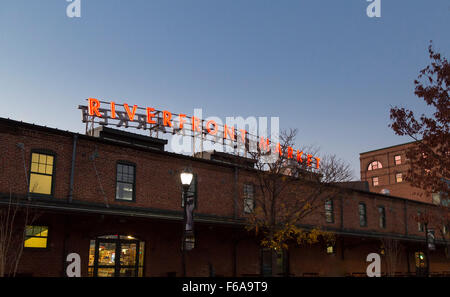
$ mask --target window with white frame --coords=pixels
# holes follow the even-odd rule
[[[403,181],[403,177],[402,173],[396,173],[395,177],[396,181],[396,183],[401,183]]]
[[[372,185],[374,186],[378,186],[379,184],[379,178],[377,177],[372,177]]]

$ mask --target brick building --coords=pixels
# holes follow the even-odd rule
[[[260,247],[254,235],[245,230],[246,215],[244,201],[258,194],[257,188],[249,191],[254,179],[254,172],[252,168],[234,163],[221,154],[209,154],[207,159],[186,156],[165,151],[163,140],[106,128],[91,136],[0,118],[0,205],[4,208],[11,203],[39,214],[38,218],[26,227],[25,247],[18,268],[19,275],[46,276],[65,276],[68,253],[78,253],[81,258],[81,276],[182,276],[182,261],[181,246],[183,214],[179,174],[186,167],[191,167],[196,175],[190,190],[195,194],[195,248],[186,254],[187,276],[243,276],[287,273],[294,276],[337,276],[364,275],[367,267],[366,257],[370,253],[386,253],[385,238],[400,242],[395,272],[400,275],[421,274],[424,268],[425,242],[424,232],[412,218],[420,210],[441,211],[431,203],[371,192],[353,184],[339,185],[344,189],[340,195],[328,199],[321,214],[309,217],[304,223],[305,228],[319,226],[336,234],[335,246],[316,245],[300,247],[291,246],[288,253],[279,253],[275,258],[266,250]],[[429,253],[430,272],[443,275],[450,272],[450,260],[445,241],[436,237],[435,248]],[[382,273],[387,271],[385,259],[382,255]]]
[[[410,167],[409,162],[406,156],[406,151],[411,147],[415,145],[415,141],[365,152],[360,154],[361,181],[367,181],[370,191],[424,202],[438,204],[446,203],[447,201],[437,193],[428,193],[422,189],[413,186],[404,179],[407,174]]]

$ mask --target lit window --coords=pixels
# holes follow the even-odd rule
[[[334,221],[333,203],[333,201],[331,200],[326,200],[325,203],[325,214],[326,222],[329,223],[333,223]]]
[[[116,200],[125,200],[130,201],[134,200],[135,195],[134,190],[135,192],[135,166],[129,164],[117,163],[116,190]]]
[[[395,178],[396,178],[396,182],[399,183],[401,183],[403,181],[402,174],[403,173],[396,173]]]
[[[328,247],[327,245],[327,254],[331,254],[334,253],[334,249],[333,245],[329,245]]]
[[[360,226],[362,227],[367,226],[366,211],[366,205],[363,203],[359,203],[358,212],[359,210],[359,216]]]
[[[378,186],[379,184],[379,178],[377,177],[372,177],[372,185],[374,186]]]
[[[370,163],[368,167],[368,170],[373,170],[380,169],[382,168],[382,164],[378,161],[374,161]]]
[[[386,221],[385,208],[383,206],[379,206],[378,208],[379,214],[379,224],[380,228],[383,228],[383,230],[386,226]]]
[[[31,160],[30,181],[29,188],[29,192],[32,193],[47,195],[52,195],[52,184],[54,168],[54,156],[46,154],[38,153],[32,153]]]
[[[401,156],[399,155],[395,155],[397,156],[394,156],[395,165],[400,165],[402,164],[401,160]]]
[[[47,248],[48,231],[48,227],[46,226],[26,226],[26,232],[25,236],[24,247],[29,248]]]
[[[247,213],[252,213],[254,208],[254,188],[252,184],[244,184],[244,212]]]

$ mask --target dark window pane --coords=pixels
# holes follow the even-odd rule
[[[333,207],[333,203],[332,200],[327,200],[325,203],[325,212],[326,222],[329,223],[333,223],[334,219]]]
[[[359,203],[359,212],[360,222],[360,226],[365,226],[366,224],[366,211],[365,204],[361,203],[360,205]]]

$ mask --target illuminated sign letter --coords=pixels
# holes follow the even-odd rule
[[[171,118],[171,113],[168,111],[164,110],[163,113],[163,124],[164,126],[168,126],[172,127]]]
[[[111,118],[114,118],[112,119],[116,118],[115,106],[115,102],[110,102],[111,116]]]
[[[216,134],[218,129],[217,124],[215,121],[211,120],[209,120],[206,125],[207,132],[211,135],[215,135]],[[214,128],[213,132],[210,127],[211,123],[214,127]]]
[[[187,121],[183,119],[186,117],[186,114],[179,114],[179,129],[183,129],[183,124]]]
[[[293,157],[293,148],[289,146],[288,147],[288,159],[292,159]]]
[[[89,115],[91,115],[91,117],[95,113],[97,117],[101,117],[101,114],[99,112],[100,103],[98,99],[93,98],[90,98],[88,99],[89,103],[88,105]]]
[[[270,144],[268,137],[265,141],[262,135],[260,139],[259,146],[260,150],[264,150],[263,149],[268,152],[270,149],[269,143]]]
[[[303,151],[300,152],[298,149],[296,154],[297,156],[297,162],[302,163],[303,161],[302,157]]]
[[[277,143],[275,153],[277,153],[278,151],[280,158],[282,156],[282,152],[280,143]]]
[[[224,139],[226,139],[228,135],[230,135],[230,139],[233,140],[235,140],[235,129],[233,125],[231,132],[229,129],[227,125],[225,123],[224,128]]]
[[[316,168],[319,169],[319,165],[320,159],[321,158],[315,157],[316,161]]]
[[[155,109],[153,108],[148,107],[146,108],[147,112],[147,122],[151,124],[156,124],[156,120],[155,122],[152,118],[156,117],[154,116],[156,115],[150,112],[155,111]]]
[[[131,110],[130,112],[129,105],[125,103],[124,106],[125,110],[127,113],[130,120],[131,121],[135,120],[134,119],[135,114],[137,107],[137,105],[133,105],[133,109],[131,113]]]
[[[308,154],[307,155],[307,166],[309,167],[313,166],[311,164],[311,161],[312,155]]]
[[[247,131],[243,129],[240,129],[241,133],[242,142],[245,143],[245,139]]]

